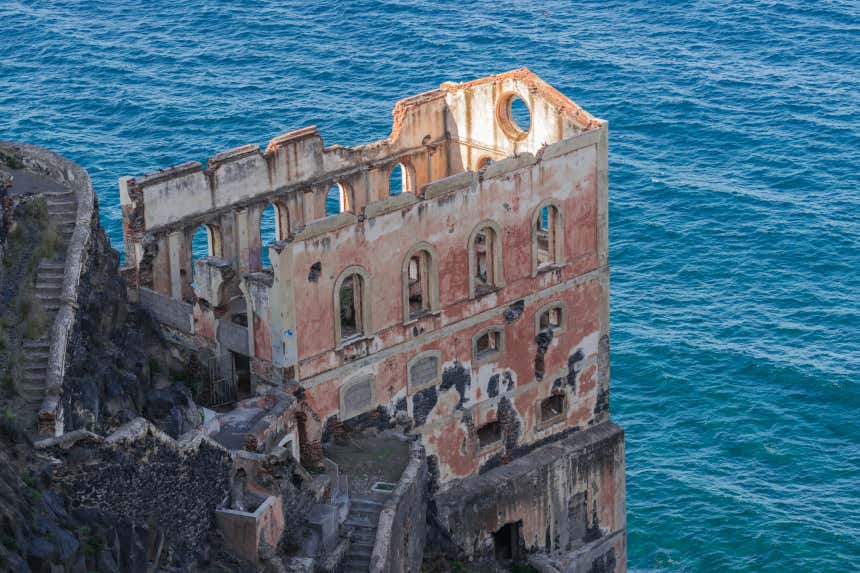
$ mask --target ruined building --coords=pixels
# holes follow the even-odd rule
[[[124,275],[132,297],[162,324],[175,344],[198,349],[209,432],[228,448],[258,453],[283,448],[308,468],[327,468],[326,444],[346,434],[359,435],[363,429],[396,428],[414,439],[423,508],[407,510],[428,513],[426,532],[397,505],[388,517],[434,548],[458,559],[516,559],[537,551],[551,556],[556,571],[626,571],[625,489],[623,432],[609,417],[609,284],[607,217],[607,126],[524,68],[460,84],[449,83],[397,103],[390,137],[359,147],[326,146],[314,126],[275,137],[263,152],[252,144],[213,155],[205,168],[195,161],[120,182],[125,251]],[[374,558],[407,563],[398,570],[413,570],[422,550],[395,530],[391,538],[371,537]],[[269,241],[260,218],[273,206],[275,234]],[[208,257],[194,252],[194,236],[202,227]]]

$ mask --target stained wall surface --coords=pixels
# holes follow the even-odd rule
[[[448,84],[397,103],[391,137],[362,147],[325,146],[315,128],[305,128],[273,139],[264,152],[250,145],[212,156],[206,169],[194,162],[120,182],[124,216],[128,281],[146,294],[193,304],[189,322],[198,342],[224,354],[243,350],[234,342],[245,333],[255,383],[301,388],[302,409],[307,415],[301,442],[303,463],[314,460],[327,425],[372,417],[376,424],[404,415],[433,460],[440,490],[466,477],[490,470],[573,428],[585,429],[608,420],[609,348],[607,238],[607,126],[523,68],[462,84]],[[426,311],[412,317],[408,308],[409,258],[418,251],[427,258]],[[355,280],[359,334],[344,336],[341,287],[348,276]],[[538,267],[537,230],[547,206],[553,208],[554,244],[552,262]],[[480,229],[488,230],[491,289],[476,288],[476,238]],[[265,248],[260,237],[260,215],[270,203],[277,207],[278,242]],[[200,225],[207,231],[210,257],[192,262],[191,237]],[[518,96],[529,108],[528,130],[512,121],[508,104]],[[332,185],[338,186],[343,212],[327,214],[325,200]],[[402,194],[390,195],[389,174],[398,164],[403,168]],[[478,352],[486,332],[492,332],[496,352]],[[412,366],[427,358],[420,384],[411,382]],[[540,315],[555,308],[555,327],[542,329]],[[267,248],[272,269],[262,268],[262,249]]]

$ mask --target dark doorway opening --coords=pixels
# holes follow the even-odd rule
[[[251,384],[250,357],[232,352],[233,360],[234,379],[240,399],[251,395]]]
[[[495,559],[498,561],[520,561],[520,532],[522,521],[519,522],[505,524],[503,527],[493,534],[495,553]]]

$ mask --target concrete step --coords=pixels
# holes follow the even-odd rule
[[[43,337],[43,338],[31,340],[25,340],[22,345],[25,350],[33,349],[50,348],[50,341],[47,337]]]
[[[38,270],[41,273],[43,269],[46,270],[58,270],[64,273],[65,267],[65,260],[57,260],[47,261],[43,260],[39,265]]]
[[[34,359],[31,361],[29,356],[25,358],[24,372],[44,373],[48,369],[47,362],[43,359]]]
[[[22,388],[18,388],[18,392],[22,399],[29,404],[34,405],[40,404],[44,400],[45,394],[43,390],[34,391],[30,390],[26,390]]]
[[[29,382],[25,381],[21,381],[17,383],[17,387],[19,391],[26,391],[32,393],[38,392],[43,394],[45,389],[44,379],[41,383]]]
[[[349,516],[368,518],[368,519],[377,520],[382,510],[374,509],[367,509],[352,507],[349,512]]]
[[[365,559],[349,556],[347,563],[347,571],[358,571],[365,572],[369,571],[370,563],[370,558]]]
[[[379,502],[372,500],[359,498],[355,498],[350,500],[350,507],[372,508],[376,508],[381,511],[383,504]]]
[[[354,543],[350,546],[350,557],[366,558],[369,560],[372,554],[373,550],[373,545],[358,545]]]
[[[368,520],[364,519],[355,519],[350,515],[344,523],[347,526],[359,529],[372,529],[375,533],[376,527],[376,523],[372,523]]]

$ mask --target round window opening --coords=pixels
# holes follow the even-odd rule
[[[506,93],[498,100],[497,109],[497,119],[502,129],[509,138],[515,141],[523,140],[527,136],[531,126],[531,120],[529,107],[523,99],[516,93]]]

